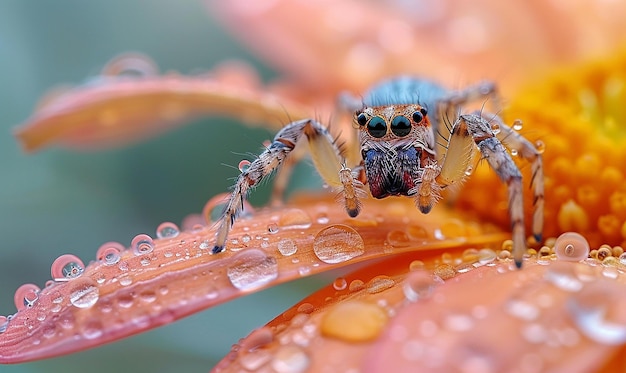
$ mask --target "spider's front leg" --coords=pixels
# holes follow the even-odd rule
[[[358,214],[360,207],[358,199],[362,185],[343,164],[343,159],[340,149],[335,140],[325,127],[315,120],[306,119],[287,124],[274,138],[272,144],[263,151],[239,176],[233,188],[233,192],[227,202],[223,213],[219,221],[213,253],[218,253],[223,251],[230,230],[242,208],[249,191],[280,167],[298,143],[303,134],[307,137],[313,162],[318,172],[329,186],[340,189],[348,214],[353,217]]]
[[[543,171],[541,157],[538,151],[526,140],[507,126],[495,115],[488,122],[484,113],[459,115],[453,126],[448,149],[438,182],[447,185],[452,183],[458,179],[459,170],[465,170],[471,151],[467,149],[470,141],[474,142],[491,167],[502,181],[507,184],[509,197],[509,206],[513,243],[513,256],[517,266],[521,268],[525,245],[522,176],[519,169],[500,140],[501,139],[527,159],[533,162],[534,205],[535,210],[533,226],[533,233],[540,239],[543,221]],[[500,128],[500,132],[496,135],[493,130],[490,121],[496,121]],[[456,163],[464,165],[459,167]]]

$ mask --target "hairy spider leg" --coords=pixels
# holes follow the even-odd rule
[[[502,181],[507,184],[509,213],[510,217],[513,242],[513,255],[516,266],[521,267],[525,249],[524,214],[522,178],[521,172],[499,138],[494,132],[491,124],[481,113],[460,115],[453,127],[449,148],[454,149],[461,147],[467,148],[467,142],[470,138],[478,148],[482,156]],[[535,193],[540,193],[541,199],[536,196],[535,201],[541,200],[539,205],[535,204],[535,208],[543,206],[543,178],[541,157],[536,150],[530,156],[532,145],[528,144],[524,144],[525,140],[515,139],[519,142],[513,145],[522,146],[533,161]],[[454,158],[449,158],[447,154],[442,167],[442,174],[451,175],[456,173],[448,171],[449,168],[455,169],[459,166],[455,164],[449,165],[450,162],[455,162]],[[532,225],[540,227],[542,223],[542,212],[539,217],[536,210],[535,217],[537,221]],[[514,132],[497,119],[501,127],[508,133]],[[449,182],[455,182],[455,179],[447,180],[443,178],[437,180],[444,185]],[[525,147],[530,145],[530,149]]]
[[[355,190],[362,188],[361,182],[356,180],[349,168],[345,167],[344,160],[336,140],[323,125],[313,119],[307,119],[288,123],[274,138],[272,144],[263,151],[239,176],[233,188],[233,192],[227,202],[217,228],[215,245],[212,253],[218,253],[224,250],[228,234],[237,217],[250,190],[280,167],[295,148],[303,134],[307,137],[313,163],[320,175],[329,186],[338,189],[340,196],[344,201],[347,213],[354,217],[359,213],[360,207],[358,200],[360,193]]]

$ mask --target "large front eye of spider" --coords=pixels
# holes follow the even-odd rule
[[[399,137],[403,137],[409,134],[411,130],[411,124],[408,118],[402,115],[398,115],[393,118],[391,125],[391,129],[394,134]]]
[[[387,127],[386,123],[383,118],[379,117],[380,116],[375,116],[368,122],[367,126],[368,132],[372,137],[379,138],[385,136],[387,131]]]

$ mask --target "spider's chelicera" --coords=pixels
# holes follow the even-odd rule
[[[525,245],[522,176],[507,149],[531,163],[534,208],[532,230],[536,239],[540,242],[543,223],[544,186],[541,154],[534,145],[503,122],[499,116],[482,110],[464,114],[463,106],[472,101],[491,99],[497,107],[497,93],[493,83],[482,83],[457,91],[451,91],[431,82],[414,78],[400,77],[385,81],[373,87],[361,100],[352,98],[344,99],[343,107],[354,112],[354,126],[358,131],[361,161],[353,167],[346,166],[346,158],[336,141],[324,125],[313,119],[300,120],[288,124],[276,135],[271,145],[242,172],[226,205],[217,230],[214,254],[223,251],[229,231],[242,207],[248,191],[280,166],[304,134],[309,142],[313,163],[325,182],[338,190],[349,216],[354,217],[360,213],[360,198],[366,198],[366,186],[374,198],[384,198],[390,196],[405,196],[413,198],[421,213],[428,213],[440,197],[441,190],[460,181],[470,173],[475,159],[485,159],[501,180],[507,184],[509,209],[513,241],[513,254],[517,267],[521,266]]]

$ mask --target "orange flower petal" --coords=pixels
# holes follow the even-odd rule
[[[330,194],[317,198],[297,199],[283,209],[264,209],[238,220],[229,236],[226,253],[210,255],[215,233],[214,227],[197,225],[188,231],[181,231],[172,223],[164,223],[157,230],[159,237],[154,239],[146,235],[138,235],[128,250],[115,243],[104,244],[98,251],[96,261],[83,268],[82,261],[72,256],[63,256],[53,264],[53,279],[37,295],[35,300],[29,299],[30,306],[24,307],[0,325],[0,362],[13,363],[61,355],[106,343],[161,325],[222,302],[283,282],[364,261],[405,252],[437,250],[476,244],[480,247],[502,241],[508,234],[489,226],[460,220],[460,215],[441,209],[426,217],[418,212],[410,199],[380,201],[368,199],[364,203],[362,216],[352,220]],[[205,217],[216,205],[218,199],[208,202]]]
[[[580,371],[613,372],[623,369],[626,341],[626,302],[622,300],[626,287],[623,266],[602,266],[595,260],[580,262],[560,261],[553,257],[527,260],[523,271],[516,270],[509,260],[481,262],[471,258],[452,268],[452,276],[444,280],[438,276],[442,269],[441,257],[432,253],[407,253],[386,259],[341,279],[348,287],[329,286],[310,296],[240,342],[213,371],[220,372],[247,370],[262,371],[270,367],[277,371],[299,372],[312,371],[342,372],[349,371],[378,372],[504,372],[523,368],[528,371]]]

